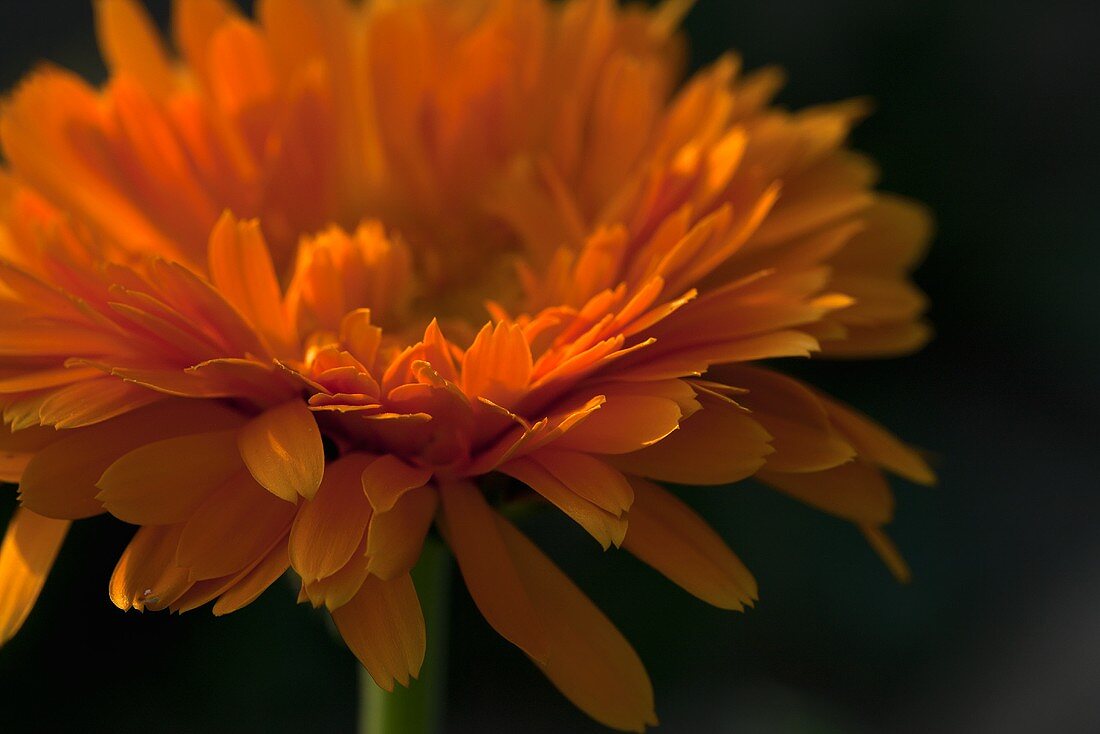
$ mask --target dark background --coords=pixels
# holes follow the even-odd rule
[[[917,280],[931,296],[938,339],[920,355],[896,361],[807,364],[798,371],[938,455],[941,486],[928,490],[898,482],[899,514],[892,532],[915,571],[911,586],[896,586],[851,527],[751,485],[695,491],[686,496],[723,534],[760,580],[762,602],[747,614],[720,613],[684,593],[625,554],[604,554],[555,512],[524,525],[631,638],[654,679],[663,732],[1100,732],[1100,573],[1097,337],[1100,313],[1094,304],[1100,222],[1097,211],[1098,17],[1088,3],[700,0],[687,21],[696,66],[732,46],[742,51],[748,68],[779,62],[790,74],[781,102],[792,107],[866,94],[877,100],[876,114],[856,131],[853,144],[881,162],[884,188],[926,201],[937,213],[940,234]],[[0,654],[0,721],[4,730],[351,731],[355,718],[355,661],[312,609],[293,605],[294,591],[282,582],[242,612],[216,620],[205,609],[182,616],[121,614],[107,600],[106,582],[130,531],[102,518],[78,524],[26,628]],[[448,732],[596,732],[600,729],[571,707],[520,654],[491,632],[461,590],[453,607]],[[101,78],[88,5],[70,0],[21,3],[0,2],[0,87],[7,89],[41,57]],[[167,2],[151,4],[165,18]]]

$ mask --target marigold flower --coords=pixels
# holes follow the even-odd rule
[[[494,505],[534,496],[569,515],[606,549],[621,546],[702,600],[738,611],[758,598],[754,577],[703,520],[659,483],[723,485],[750,477],[857,526],[900,578],[908,571],[882,529],[894,506],[884,471],[926,484],[934,478],[919,455],[859,413],[756,361],[793,356],[874,357],[910,352],[927,340],[923,298],[906,279],[929,239],[930,219],[920,205],[875,190],[875,164],[845,147],[847,132],[867,110],[859,100],[790,113],[769,105],[782,80],[774,68],[743,75],[730,55],[681,83],[684,43],[675,28],[690,2],[668,0],[654,9],[599,0],[263,0],[253,21],[222,0],[176,0],[171,52],[135,0],[99,0],[96,30],[111,76],[101,89],[49,65],[32,73],[3,105],[0,138],[8,166],[0,179],[0,401],[9,430],[0,437],[0,479],[19,484],[19,505],[0,550],[0,641],[9,639],[28,615],[71,522],[105,512],[139,527],[110,579],[110,598],[121,609],[186,611],[211,602],[216,615],[241,609],[290,568],[301,578],[300,601],[327,608],[350,648],[383,689],[417,676],[425,650],[424,620],[409,573],[433,524],[453,551],[466,585],[489,624],[528,655],[574,704],[611,728],[636,731],[656,722],[651,685],[636,653],[605,617]],[[488,474],[510,477],[504,497],[490,501],[477,482]]]

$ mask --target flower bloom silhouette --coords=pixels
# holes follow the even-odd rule
[[[923,297],[905,279],[929,239],[930,219],[919,205],[875,191],[876,167],[844,144],[866,106],[849,102],[792,113],[769,106],[782,76],[771,68],[743,76],[731,55],[683,81],[684,43],[676,29],[689,2],[619,8],[612,0],[262,0],[252,21],[221,0],[176,0],[169,48],[134,0],[99,0],[96,32],[111,75],[101,89],[58,67],[39,67],[7,99],[0,120],[0,361],[0,479],[19,484],[19,504],[0,550],[0,641],[13,636],[35,602],[71,522],[106,512],[138,528],[110,579],[110,599],[122,609],[187,611],[213,601],[215,615],[240,610],[291,568],[301,580],[300,601],[327,608],[349,647],[383,689],[417,676],[425,651],[424,618],[409,574],[433,526],[450,547],[472,598],[490,625],[527,655],[571,701],[608,727],[636,731],[656,722],[651,684],[635,652],[609,621],[499,510],[531,498],[555,506],[607,548],[620,546],[710,604],[738,611],[758,598],[753,576],[702,519],[660,484],[725,485],[749,477],[855,524],[899,577],[908,571],[882,529],[893,513],[886,471],[928,484],[933,476],[918,454],[857,412],[756,361],[795,356],[874,357],[910,352],[927,340]]]

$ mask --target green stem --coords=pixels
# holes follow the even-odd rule
[[[359,734],[436,734],[441,731],[446,693],[446,672],[448,637],[449,592],[451,571],[450,556],[442,542],[429,536],[425,544],[421,557],[412,574],[425,619],[427,642],[425,659],[418,678],[407,689],[398,685],[391,694],[379,688],[364,669],[360,668],[360,697]]]

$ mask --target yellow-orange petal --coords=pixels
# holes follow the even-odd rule
[[[657,725],[652,685],[636,652],[603,613],[530,541],[504,518],[494,515],[494,521],[511,563],[546,630],[550,651],[545,659],[535,661],[555,686],[578,707],[604,725],[623,731],[643,731],[647,725]]]
[[[273,496],[257,483],[247,471],[241,470],[209,495],[184,525],[176,556],[177,565],[188,569],[192,580],[211,579],[236,573],[264,555],[290,527],[296,510],[293,506]]]
[[[749,477],[764,465],[766,456],[773,452],[769,442],[771,437],[757,421],[736,405],[704,393],[699,396],[702,409],[680,424],[680,428],[658,443],[636,452],[615,457],[612,463],[625,472],[661,481],[699,485],[718,485],[731,483]]]
[[[328,465],[320,487],[313,499],[305,502],[300,506],[291,531],[289,552],[292,566],[307,582],[327,577],[339,571],[352,557],[362,541],[372,514],[371,506],[362,489],[362,473],[374,457],[363,454],[348,454]]]
[[[367,572],[383,579],[390,579],[411,570],[419,558],[426,535],[430,527],[438,506],[438,494],[433,487],[419,487],[404,494],[391,509],[383,512],[377,511],[371,518],[367,534]]]
[[[365,468],[362,474],[362,489],[376,512],[385,512],[393,508],[402,495],[410,490],[424,486],[432,476],[432,471],[428,469],[412,467],[393,455],[387,454],[378,458]]]
[[[113,603],[120,609],[154,610],[166,608],[191,586],[187,570],[176,564],[176,556],[183,524],[167,526],[145,526],[140,528],[122,553],[111,577],[109,585],[109,595]]]
[[[95,496],[111,514],[127,522],[140,525],[166,525],[185,521],[204,499],[242,467],[241,459],[234,442],[236,430],[192,434],[149,443],[122,456],[107,468],[96,485],[100,492]]]
[[[550,641],[546,627],[524,585],[495,519],[496,515],[475,485],[463,482],[440,486],[440,494],[443,511],[440,524],[447,542],[454,554],[467,588],[484,618],[499,634],[537,661],[546,661],[551,651]]]
[[[751,573],[714,530],[688,506],[669,492],[655,484],[642,479],[634,478],[630,480],[635,492],[635,501],[630,513],[628,530],[623,547],[695,596],[718,607],[740,611],[757,598],[757,585]]]
[[[269,410],[253,419],[242,428],[238,436],[238,445],[242,459],[257,482],[273,494],[291,503],[296,503],[299,496],[309,499],[316,494],[324,473],[324,449],[320,432],[313,414],[302,400],[293,400]]]
[[[862,462],[853,462],[823,472],[790,474],[771,471],[761,471],[756,477],[763,482],[813,507],[856,523],[876,526],[888,523],[893,518],[894,502],[893,494],[880,471]]]
[[[419,675],[426,648],[425,623],[417,595],[410,577],[406,574],[389,581],[368,577],[351,601],[332,612],[332,617],[344,640],[377,684],[386,691],[393,691],[395,681],[404,686]]]
[[[9,523],[0,550],[0,645],[4,644],[17,633],[33,607],[41,591],[70,525],[69,521],[45,518],[24,508],[18,508]]]

